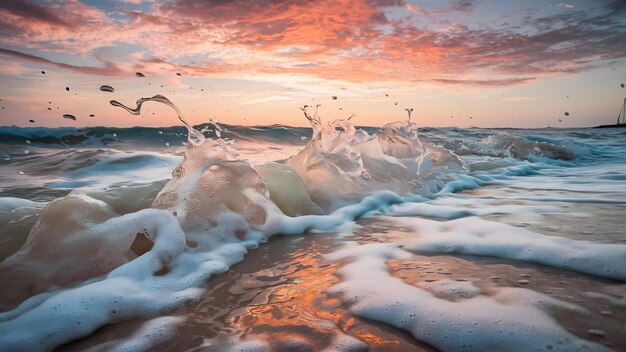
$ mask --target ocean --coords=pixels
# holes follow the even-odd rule
[[[346,119],[324,124],[312,111],[304,110],[313,128],[299,128],[279,125],[246,127],[209,123],[193,127],[74,128],[0,127],[0,351],[138,351],[595,351],[626,350],[626,132],[622,129],[543,129],[423,128],[415,118],[378,127],[355,127]]]

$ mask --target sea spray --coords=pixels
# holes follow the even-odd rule
[[[139,115],[141,112],[141,107],[144,102],[151,101],[158,102],[166,105],[172,108],[176,113],[179,120],[186,126],[188,133],[188,138],[192,143],[196,145],[200,145],[204,142],[205,138],[203,134],[195,129],[185,120],[180,111],[171,101],[164,96],[160,95],[156,95],[149,98],[139,98],[136,102],[136,108],[131,108],[115,100],[111,100],[110,103],[111,105],[122,108],[134,115]]]
[[[338,119],[324,124],[319,114],[319,104],[315,109],[314,113],[310,113],[311,105],[301,108],[313,130],[313,136],[305,148],[288,160],[288,165],[296,171],[307,187],[312,200],[327,211],[354,202],[375,190],[390,190],[403,195],[418,194],[427,194],[439,191],[448,180],[448,174],[466,172],[467,165],[455,154],[443,148],[433,145],[424,146],[420,140],[417,126],[411,119],[409,108],[407,121],[386,124],[373,134],[369,134],[363,129],[356,129],[351,121],[352,116],[347,119]]]

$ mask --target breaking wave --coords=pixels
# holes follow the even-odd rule
[[[441,216],[446,219],[468,218],[479,213],[466,209],[438,208],[429,213],[423,203],[436,195],[498,182],[514,176],[540,173],[551,165],[584,162],[584,156],[598,151],[592,144],[565,144],[555,140],[519,136],[512,132],[477,130],[420,131],[410,115],[408,120],[388,124],[378,129],[355,127],[349,118],[326,122],[307,105],[302,109],[312,128],[220,126],[213,121],[201,126],[182,128],[111,128],[59,129],[0,127],[1,143],[11,146],[4,162],[28,171],[28,165],[38,153],[47,155],[47,163],[37,162],[38,171],[26,172],[30,180],[59,172],[59,179],[40,184],[42,188],[66,190],[66,194],[48,203],[45,199],[2,198],[0,218],[10,226],[4,230],[0,250],[0,281],[12,283],[0,292],[0,346],[9,350],[48,350],[90,334],[102,326],[134,318],[160,316],[204,294],[203,282],[243,259],[248,250],[268,241],[274,235],[350,231],[355,220],[368,214]],[[509,348],[523,341],[522,349],[535,349],[538,345],[527,337],[542,331],[546,338],[563,339],[565,348],[603,349],[598,345],[575,337],[551,321],[548,307],[574,308],[522,290],[499,290],[486,299],[475,286],[456,283],[439,289],[468,295],[456,299],[477,312],[485,325],[464,338],[461,331],[470,329],[470,321],[460,320],[452,338],[440,334],[455,316],[456,302],[446,301],[387,276],[386,260],[409,257],[411,252],[478,254],[529,261],[624,281],[626,245],[605,245],[573,240],[555,240],[536,234],[502,240],[472,220],[456,220],[441,230],[445,237],[433,236],[438,222],[409,223],[405,226],[423,227],[421,238],[403,243],[405,250],[391,244],[362,246],[353,243],[329,256],[333,260],[352,261],[339,272],[346,279],[330,291],[346,296],[356,314],[404,329],[419,339],[439,348],[454,350],[473,343],[473,350]],[[298,148],[295,154],[271,160],[244,158],[240,155],[254,143]],[[495,328],[494,317],[500,317],[507,312],[511,324],[498,345],[490,345],[485,330]],[[136,151],[137,147],[162,147],[166,142],[181,148],[171,155]],[[530,305],[535,324],[530,325],[516,315]],[[92,147],[73,152],[69,160],[55,147]],[[121,107],[138,114],[142,102],[157,101],[177,108],[164,98],[140,100],[136,109]],[[151,322],[160,328],[178,319],[163,317]],[[420,320],[437,315],[432,327],[422,328]],[[18,153],[28,139],[32,154]],[[381,282],[381,287],[371,289],[371,275]],[[142,184],[122,181],[142,176]],[[388,290],[396,291],[394,298],[387,298]],[[37,150],[51,144],[52,151]],[[98,188],[84,187],[93,184],[106,186]],[[415,314],[406,314],[415,304]]]

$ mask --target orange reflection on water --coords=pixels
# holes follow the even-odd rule
[[[268,343],[273,350],[288,350],[300,344],[319,350],[330,347],[333,339],[338,335],[346,334],[355,337],[368,345],[370,349],[391,350],[416,349],[415,340],[406,334],[393,328],[365,321],[351,314],[348,306],[342,301],[340,296],[326,294],[326,290],[341,280],[336,273],[341,264],[324,264],[318,255],[311,251],[300,250],[290,254],[288,264],[278,269],[274,267],[271,272],[261,270],[248,279],[248,284],[259,289],[247,307],[239,309],[230,323],[233,328],[244,332],[242,338],[260,339]],[[259,282],[265,282],[265,287],[258,287]]]

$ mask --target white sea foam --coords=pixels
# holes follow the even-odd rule
[[[388,220],[415,229],[415,238],[403,242],[408,250],[425,253],[448,253],[480,255],[521,260],[618,280],[626,281],[626,245],[579,241],[560,237],[543,235],[521,228],[473,217],[468,217],[444,222],[415,218],[388,218]]]
[[[184,322],[186,318],[182,317],[162,316],[163,317],[154,318],[146,322],[136,331],[129,337],[122,341],[110,350],[117,352],[148,351],[152,347],[160,342],[169,339],[175,332],[175,328]]]
[[[605,347],[576,337],[560,326],[548,313],[555,308],[566,309],[575,312],[584,312],[581,308],[524,288],[499,288],[487,295],[468,282],[453,282],[448,280],[432,283],[423,289],[409,285],[389,274],[386,261],[394,259],[410,259],[412,254],[401,249],[395,244],[373,244],[359,245],[352,243],[327,256],[328,260],[349,262],[338,271],[344,280],[330,288],[329,293],[341,294],[344,299],[351,303],[350,310],[359,316],[392,325],[410,333],[417,339],[444,351],[570,351],[578,350],[597,351],[609,351]]]

